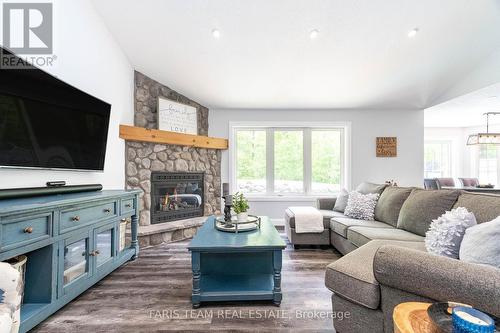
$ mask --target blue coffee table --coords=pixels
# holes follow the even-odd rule
[[[281,284],[282,250],[287,246],[268,217],[261,217],[261,229],[245,232],[233,233],[216,230],[214,226],[215,217],[208,218],[192,240],[188,247],[191,252],[193,277],[192,304],[194,308],[200,307],[201,302],[216,301],[232,301],[269,300],[279,306],[282,299]]]

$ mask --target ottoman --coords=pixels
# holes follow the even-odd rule
[[[289,240],[295,247],[298,245],[330,245],[330,232],[329,227],[330,223],[330,219],[339,213],[335,212],[332,210],[320,210],[323,216],[323,220],[324,230],[322,233],[295,233],[295,217],[292,211],[286,208],[285,213],[285,229],[287,236]]]

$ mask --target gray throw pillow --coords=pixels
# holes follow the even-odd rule
[[[412,188],[388,186],[382,193],[377,203],[375,210],[375,220],[383,222],[391,225],[396,227],[397,225],[399,214],[403,204],[411,193]]]
[[[454,190],[431,190],[413,189],[402,207],[398,219],[397,228],[405,230],[424,237],[432,221],[451,209],[456,201],[460,191]]]
[[[368,182],[364,182],[359,185],[358,186],[355,191],[360,192],[358,193],[365,194],[376,193],[381,194],[387,186],[387,184],[376,184]]]
[[[460,249],[460,260],[471,263],[490,265],[500,269],[500,216],[493,220],[493,221],[482,223],[467,229],[463,238]]]
[[[379,197],[378,193],[361,194],[361,193],[354,191],[349,194],[348,202],[345,209],[344,214],[349,217],[362,220],[374,220],[374,212],[377,201]]]
[[[344,213],[345,209],[346,208],[349,196],[349,194],[346,189],[342,189],[341,193],[337,196],[333,210],[336,211]]]
[[[425,245],[428,253],[449,257],[458,260],[461,243],[467,228],[471,227],[477,224],[474,214],[470,212],[465,208],[459,207],[447,212],[432,222],[429,229],[426,234]]]

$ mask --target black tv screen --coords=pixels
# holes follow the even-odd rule
[[[104,166],[110,111],[111,105],[85,93],[39,69],[23,67],[19,69],[0,69],[0,166],[11,167],[87,170],[96,171],[104,170]],[[5,48],[0,51],[6,53]]]

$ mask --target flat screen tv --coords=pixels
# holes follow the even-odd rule
[[[37,68],[0,68],[0,167],[29,168],[62,169],[93,171],[102,171],[104,167],[107,138],[111,105],[72,86]],[[4,55],[10,53],[6,50],[0,48]],[[84,71],[80,75],[87,75]]]

